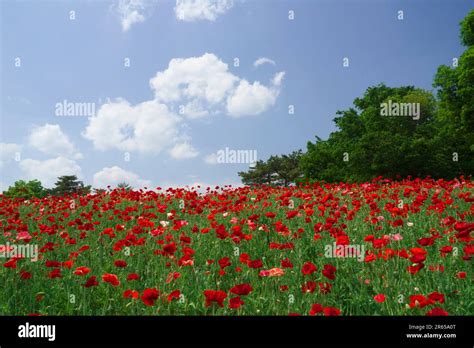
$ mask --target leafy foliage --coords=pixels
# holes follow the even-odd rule
[[[123,189],[127,191],[132,190],[132,186],[129,184],[125,182],[120,182],[117,186],[118,189]]]
[[[61,196],[75,194],[88,194],[91,190],[91,186],[84,186],[83,182],[78,180],[78,178],[74,175],[68,175],[59,177],[53,189],[49,190],[49,194]]]
[[[288,155],[272,156],[266,161],[259,160],[248,172],[239,172],[238,175],[241,176],[243,183],[247,185],[258,184],[276,185],[283,186],[288,186],[302,176],[302,172],[299,166],[299,162],[303,152],[299,150]]]
[[[354,100],[354,107],[344,111],[339,111],[334,121],[339,130],[331,134],[328,140],[324,141],[318,138],[315,143],[308,142],[307,151],[301,158],[301,168],[307,178],[317,179],[329,181],[364,181],[379,176],[390,178],[413,176],[422,177],[430,175],[437,176],[436,160],[428,155],[436,153],[436,146],[431,137],[436,131],[434,123],[436,106],[435,100],[431,93],[411,86],[394,88],[381,84],[377,86],[368,88],[363,97]],[[419,117],[397,117],[381,116],[381,105],[389,102],[403,104],[413,103],[420,105]]]
[[[30,199],[34,197],[39,198],[43,198],[47,192],[39,180],[34,180],[28,181],[20,180],[15,182],[13,186],[10,186],[7,190],[3,192],[3,195],[7,197],[14,198]]]

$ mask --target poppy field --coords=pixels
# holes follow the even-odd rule
[[[328,184],[320,183],[288,187],[218,187],[205,190],[183,189],[126,190],[121,189],[93,194],[25,200],[0,196],[0,264],[0,315],[335,315],[474,315],[474,288],[472,282],[474,183],[462,177],[455,180],[410,179],[395,181],[378,178],[363,184]],[[34,259],[24,253],[35,249],[37,253]]]

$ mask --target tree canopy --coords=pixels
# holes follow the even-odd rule
[[[15,198],[30,199],[34,197],[41,198],[46,196],[46,191],[42,185],[40,181],[36,180],[27,181],[23,180],[20,180],[15,182],[13,186],[10,186],[7,190],[3,192],[3,196],[4,195],[8,197]]]
[[[80,194],[89,193],[91,190],[91,186],[85,186],[81,180],[80,182],[75,175],[68,175],[64,176],[60,176],[55,184],[55,187],[49,190],[49,194],[61,196],[75,194]]]
[[[299,166],[299,162],[302,154],[302,150],[297,150],[288,155],[272,156],[266,161],[259,160],[255,164],[248,172],[239,172],[238,174],[242,179],[243,183],[247,185],[260,184],[287,186],[294,182],[303,175]]]
[[[435,75],[433,85],[436,93],[411,86],[389,87],[382,83],[368,88],[362,97],[354,99],[351,109],[337,111],[334,120],[337,129],[325,141],[316,135],[316,141],[307,143],[307,151],[303,154],[299,153],[297,166],[292,166],[292,172],[297,174],[286,178],[282,184],[297,180],[302,172],[305,180],[321,180],[333,182],[344,181],[365,181],[381,176],[394,179],[411,176],[415,177],[452,178],[464,175],[472,175],[474,171],[474,9],[465,18],[460,24],[460,42],[467,47],[459,59],[453,59],[452,66],[441,65]],[[274,180],[276,171],[273,166],[285,167],[272,155],[267,161],[259,161],[255,167],[246,172],[239,173],[244,183],[280,183]],[[279,179],[284,178],[284,171],[279,173]],[[283,162],[284,155],[276,158]]]

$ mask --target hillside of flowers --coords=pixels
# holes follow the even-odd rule
[[[27,200],[0,197],[1,258],[0,277],[0,313],[14,315],[430,315],[468,315],[474,312],[472,275],[474,191],[474,182],[462,178],[451,181],[422,179],[394,181],[380,179],[361,184],[315,184],[297,187],[274,187],[208,188],[204,193],[196,189],[115,190],[103,193]],[[27,246],[21,254],[11,249],[20,245]],[[34,258],[24,254],[36,248],[38,252]]]

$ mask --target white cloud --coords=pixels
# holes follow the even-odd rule
[[[273,60],[265,57],[261,57],[254,62],[254,66],[257,67],[264,64],[269,64],[275,66],[276,66],[276,62]]]
[[[257,81],[252,84],[245,80],[241,80],[238,87],[234,92],[227,100],[227,110],[230,115],[234,117],[248,116],[257,115],[267,110],[274,105],[278,96],[280,91],[280,87],[284,74],[283,72],[276,74],[272,81],[272,86],[268,87],[262,85]]]
[[[186,142],[182,143],[179,143],[174,146],[170,151],[170,155],[174,158],[179,160],[182,159],[189,159],[198,156],[199,152],[191,145]]]
[[[17,155],[17,154],[21,154],[22,146],[14,143],[0,143],[0,168],[1,168],[7,163],[14,160]]]
[[[20,162],[20,168],[27,180],[37,179],[40,180],[45,187],[53,187],[58,177],[65,175],[75,175],[79,178],[81,178],[81,167],[73,160],[61,156],[59,157],[42,161],[30,159],[25,159]]]
[[[285,72],[280,72],[276,74],[275,75],[272,80],[272,83],[274,87],[280,87],[282,83],[283,79],[285,75]]]
[[[208,164],[213,165],[217,164],[217,154],[215,153],[213,153],[206,156],[205,155],[204,161]]]
[[[110,185],[114,189],[120,182],[125,182],[131,186],[136,189],[146,187],[151,189],[151,181],[147,180],[140,179],[138,175],[132,172],[123,169],[117,166],[111,167],[105,167],[100,171],[94,174],[93,179],[93,188],[105,188]]]
[[[89,119],[89,123],[83,135],[86,138],[92,141],[95,147],[101,150],[116,149],[123,151],[131,151],[159,153],[169,146],[176,142],[179,133],[178,126],[181,122],[180,118],[169,111],[166,105],[160,103],[155,100],[145,102],[132,106],[127,101],[119,99],[119,100],[102,105],[95,116]]]
[[[144,13],[146,8],[144,0],[119,0],[117,4],[114,7],[115,12],[119,17],[121,23],[122,29],[125,32],[129,30],[133,24],[138,23],[145,21],[145,15]]]
[[[163,102],[169,102],[178,103],[185,106],[185,113],[190,108],[194,113],[208,110],[205,106],[217,106],[229,93],[233,89],[239,78],[228,71],[228,65],[221,61],[218,57],[213,54],[206,53],[199,57],[193,57],[185,59],[177,58],[171,60],[166,70],[159,72],[150,81],[150,85],[154,90],[156,99]]]
[[[233,7],[233,0],[176,0],[175,14],[178,19],[184,21],[195,21],[202,20],[215,21],[219,15],[223,14]]]
[[[158,154],[166,150],[174,159],[192,158],[198,156],[198,151],[188,144],[181,128],[187,126],[185,120],[225,113],[234,117],[249,115],[258,115],[274,105],[279,94],[284,72],[276,73],[268,87],[256,81],[252,84],[230,72],[227,65],[213,54],[206,53],[199,57],[172,59],[166,69],[157,73],[149,82],[154,94],[154,99],[133,105],[122,99],[102,105],[94,117],[89,118],[89,123],[82,135],[93,142],[95,148],[102,150],[115,149],[122,151],[134,151]]]
[[[256,81],[252,84],[228,71],[228,66],[213,54],[207,53],[201,56],[184,59],[172,59],[167,69],[158,73],[150,81],[150,85],[155,92],[155,98],[162,102],[172,104],[179,108],[181,113],[188,118],[194,118],[201,117],[216,113],[225,108],[231,116],[257,115],[265,111],[274,104],[278,96],[284,72],[277,73],[268,87]]]
[[[28,141],[30,145],[42,152],[49,155],[55,156],[72,157],[76,159],[81,159],[82,155],[76,151],[74,146],[66,135],[61,130],[59,125],[54,125],[46,124],[46,125],[33,129],[29,136]]]

